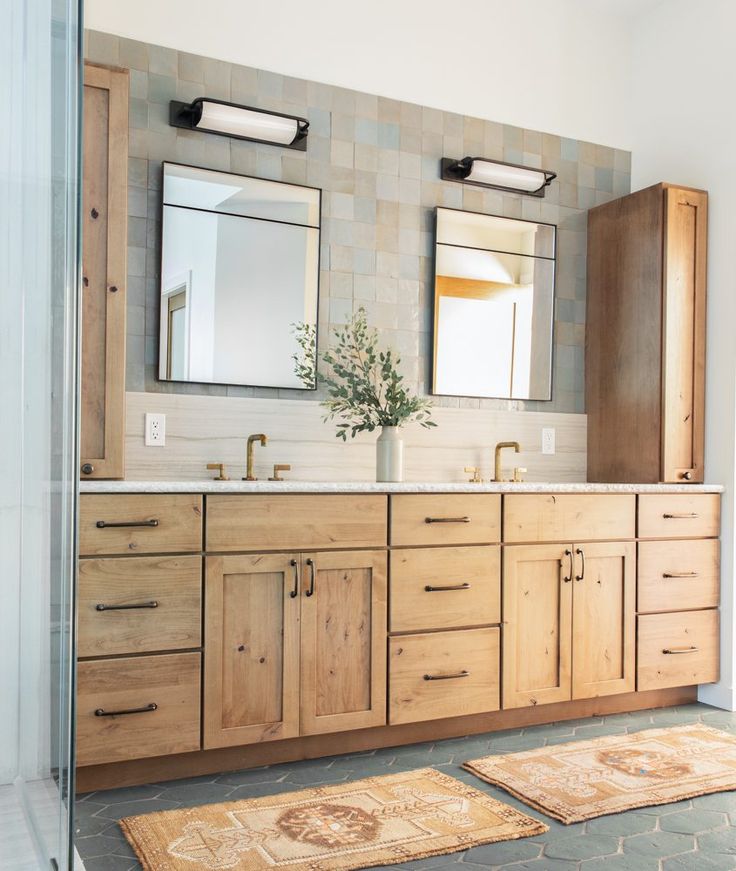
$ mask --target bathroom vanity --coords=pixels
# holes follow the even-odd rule
[[[80,509],[78,721],[78,788],[82,790],[198,774],[611,712],[693,701],[697,686],[718,679],[719,529],[720,487],[700,485],[513,484],[417,485],[412,484],[83,482]]]

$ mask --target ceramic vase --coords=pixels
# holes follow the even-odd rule
[[[384,426],[376,442],[376,482],[403,482],[403,441],[398,426]]]

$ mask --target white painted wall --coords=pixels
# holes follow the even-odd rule
[[[204,6],[197,0],[86,0],[85,27],[255,67],[574,138],[628,149],[630,142],[625,82],[629,71],[627,34],[629,13],[650,4],[652,0],[470,0],[455,5],[439,0],[311,0],[221,0]]]
[[[734,493],[736,426],[736,272],[734,265],[734,232],[736,120],[731,104],[736,68],[732,37],[736,29],[736,4],[729,0],[670,0],[665,4],[651,10],[638,21],[632,48],[632,131],[633,165],[632,190],[663,180],[707,189],[710,193],[709,212],[706,433],[706,479],[725,484],[722,531],[722,642],[721,683],[701,689],[701,700],[736,710],[733,680],[736,669],[734,663]]]

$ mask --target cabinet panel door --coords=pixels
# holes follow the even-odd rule
[[[302,557],[301,712],[301,734],[315,734],[386,724],[386,681],[387,609],[386,556],[384,552],[352,552],[307,554]]]
[[[270,554],[262,555],[210,557],[206,559],[205,624],[204,749],[294,737],[299,733],[298,695],[299,691],[299,564],[297,555]]]
[[[634,542],[581,544],[575,546],[575,576],[573,594],[573,700],[635,691],[635,637],[636,625],[635,602],[636,591],[635,546]]]
[[[503,708],[511,708],[570,700],[571,691],[572,545],[529,545],[525,546],[509,546],[504,549],[503,636]]]
[[[703,481],[703,466],[705,355],[707,193],[668,187],[665,192],[664,303],[662,408],[663,412],[662,441],[662,482]]]

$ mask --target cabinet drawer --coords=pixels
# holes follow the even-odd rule
[[[201,658],[200,653],[181,653],[168,655],[82,662],[78,664],[77,717],[77,763],[81,766],[194,751],[200,748],[200,680]],[[141,712],[106,715],[110,712],[129,712],[144,708]]]
[[[87,555],[186,552],[199,551],[202,547],[202,496],[185,494],[83,494],[80,498],[80,555]]]
[[[143,557],[135,559],[106,558],[80,560],[78,591],[78,656],[85,657],[154,652],[199,647],[201,643],[201,605],[202,571],[200,555],[180,557]]]
[[[637,687],[639,691],[661,688],[684,686],[718,681],[719,663],[719,619],[717,610],[699,611],[646,615],[638,617],[638,676]]]
[[[626,494],[513,494],[504,497],[504,541],[513,543],[532,542],[631,539],[635,538],[635,496]]]
[[[383,495],[219,495],[207,497],[206,550],[216,552],[259,550],[300,550],[342,548],[366,548],[385,547],[387,543],[387,497]]]
[[[639,496],[639,514],[638,533],[640,538],[683,538],[718,537],[720,530],[720,496],[716,494],[704,494],[645,494]]]
[[[407,494],[391,496],[391,545],[446,545],[495,543],[500,541],[501,497],[495,494]]]
[[[698,539],[694,540],[640,542],[638,548],[638,611],[643,612],[662,612],[716,607],[719,603],[720,570],[719,541],[714,539]]]
[[[434,629],[447,629],[496,623],[500,623],[500,548],[496,546],[481,546],[393,550],[390,556],[390,631],[395,632]]]
[[[391,725],[460,716],[498,710],[500,673],[499,628],[488,628],[412,635],[389,638],[390,669],[389,674],[390,687],[389,720]]]

